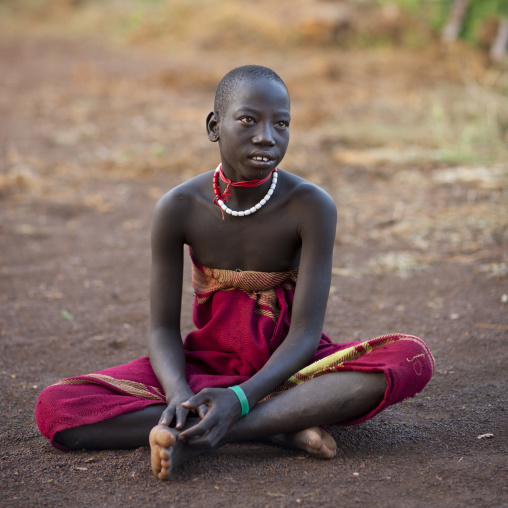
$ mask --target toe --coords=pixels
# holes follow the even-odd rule
[[[169,477],[169,471],[167,470],[161,470],[161,472],[157,475],[160,480],[167,480]]]
[[[321,449],[322,454],[324,458],[330,459],[335,457],[336,455],[336,450],[330,448],[325,445],[323,445]]]
[[[307,437],[307,443],[309,447],[313,450],[319,451],[321,448],[323,444],[321,437],[317,433],[311,432]]]

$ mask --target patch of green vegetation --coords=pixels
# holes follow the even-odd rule
[[[71,321],[74,319],[71,313],[65,309],[62,309],[60,312],[61,317],[69,321]]]
[[[489,20],[494,20],[502,16],[508,16],[508,0],[470,0],[465,20],[461,34],[462,37],[472,43],[477,44],[481,44],[480,30],[483,23]]]
[[[482,45],[481,29],[483,25],[490,20],[494,21],[503,16],[508,16],[508,0],[469,0],[465,19],[460,33],[460,37],[475,45]],[[433,27],[436,31],[442,29],[445,25],[448,19],[454,0],[376,0],[380,6],[395,5],[414,16],[423,19]]]

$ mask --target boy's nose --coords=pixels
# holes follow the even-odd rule
[[[272,131],[271,126],[267,124],[260,123],[257,130],[254,135],[252,140],[254,144],[258,145],[269,146],[274,146],[275,142]]]

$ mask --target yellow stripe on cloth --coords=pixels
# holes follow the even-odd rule
[[[407,340],[420,343],[422,342],[413,337],[400,334],[394,334],[387,336],[382,336],[359,343],[332,354],[315,362],[300,370],[275,390],[262,399],[263,402],[286,391],[324,374],[339,370],[345,362],[352,361],[370,353],[374,350],[402,340]],[[434,360],[430,354],[432,365]],[[373,344],[374,341],[380,341]],[[378,340],[384,338],[386,340]]]

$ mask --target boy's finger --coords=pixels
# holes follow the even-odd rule
[[[204,434],[208,431],[211,426],[212,425],[205,420],[207,419],[202,419],[199,423],[188,429],[179,434],[178,439],[185,442],[190,439],[196,436],[200,436]]]
[[[173,419],[175,414],[175,408],[173,407],[167,407],[163,412],[160,418],[159,423],[160,425],[164,425],[169,426]]]
[[[198,448],[211,449],[215,447],[219,440],[220,431],[217,427],[213,427],[210,431],[203,435],[192,438],[193,439],[189,438],[186,442],[189,446],[194,446]]]
[[[186,401],[182,403],[182,406],[187,409],[194,409],[201,405],[205,403],[208,399],[205,395],[197,394],[192,397]]]
[[[203,419],[206,415],[208,413],[208,409],[206,405],[202,404],[197,409],[198,414],[201,419]]]
[[[176,429],[181,429],[184,425],[187,419],[188,414],[190,410],[183,408],[178,408],[176,411],[176,426],[175,424]]]

